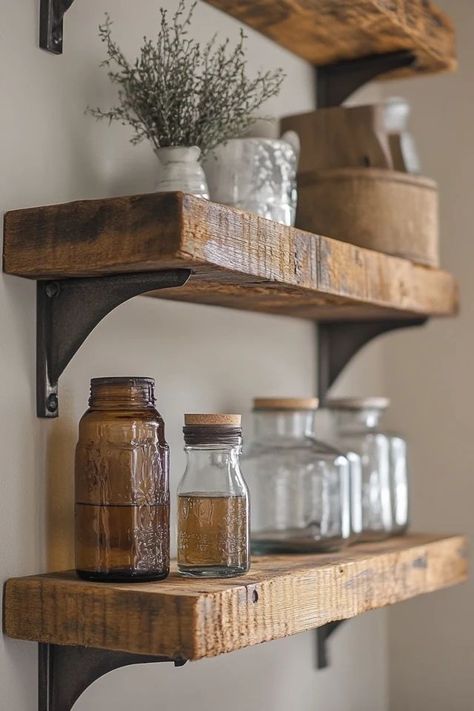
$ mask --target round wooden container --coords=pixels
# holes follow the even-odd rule
[[[340,168],[317,173],[305,173],[299,176],[299,190],[296,223],[297,227],[363,247],[398,256],[430,266],[439,266],[438,193],[436,183],[428,178],[389,170],[366,168]]]

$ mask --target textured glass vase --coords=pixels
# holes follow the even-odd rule
[[[258,214],[264,217],[286,225],[293,225],[295,220],[297,191],[296,190],[296,172],[299,148],[297,135],[289,131],[279,139],[257,138],[247,138],[233,139],[219,146],[209,155],[204,165],[212,200]]]

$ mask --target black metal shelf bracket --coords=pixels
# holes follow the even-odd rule
[[[345,321],[321,322],[317,324],[318,380],[318,398],[323,403],[329,389],[338,376],[356,353],[369,342],[378,336],[393,330],[423,325],[427,320],[426,316],[401,319],[373,319],[353,321]]]
[[[321,322],[317,324],[318,384],[318,397],[323,404],[330,388],[344,368],[358,351],[369,342],[378,336],[396,329],[420,326],[426,323],[427,317],[414,318],[408,319],[398,319]],[[333,633],[345,620],[341,620],[328,623],[316,629],[317,669],[325,668],[329,665],[327,647],[328,641]]]
[[[191,271],[187,269],[172,270],[96,277],[62,279],[51,281],[39,281],[37,287],[37,416],[50,418],[58,416],[58,379],[74,355],[98,323],[117,306],[137,295],[164,288],[174,288],[183,286],[190,277]]]
[[[92,683],[102,676],[115,669],[129,665],[149,663],[172,662],[177,666],[181,666],[187,661],[179,658],[174,659],[163,656],[154,656],[128,653],[76,646],[66,646],[51,644],[39,644],[38,671],[38,711],[71,711],[75,702]]]
[[[325,108],[338,106],[354,92],[365,84],[381,75],[399,68],[411,66],[416,60],[415,55],[407,49],[390,53],[368,56],[353,60],[341,61],[333,64],[322,66],[316,68],[316,76],[317,108]]]
[[[61,54],[63,47],[63,19],[64,15],[71,6],[74,0],[40,0],[40,35],[39,44],[41,48],[55,54]]]
[[[317,655],[316,664],[318,670],[326,668],[329,666],[329,661],[327,649],[327,643],[329,639],[340,625],[347,621],[343,619],[331,622],[317,628],[316,643],[316,651]]]

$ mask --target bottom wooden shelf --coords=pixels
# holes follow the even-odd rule
[[[6,635],[16,638],[63,645],[76,645],[185,659],[210,657],[318,627],[328,622],[346,618],[464,581],[467,576],[467,542],[463,536],[440,536],[413,534],[379,543],[353,546],[337,554],[281,556],[255,558],[250,572],[243,577],[230,580],[192,580],[179,577],[174,571],[166,581],[156,583],[124,584],[89,583],[79,580],[72,571],[12,579],[6,583],[4,601],[4,623]]]

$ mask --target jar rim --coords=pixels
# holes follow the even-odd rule
[[[95,377],[90,380],[91,386],[96,385],[127,385],[136,386],[147,384],[155,386],[155,382],[154,378],[143,376],[108,376],[104,377]]]
[[[383,410],[389,407],[390,403],[390,398],[379,396],[371,396],[369,397],[356,397],[334,398],[330,398],[325,401],[324,405],[326,409],[343,410],[359,410],[370,409]]]
[[[319,403],[318,398],[312,397],[256,397],[253,402],[253,411],[314,411],[318,409]]]

